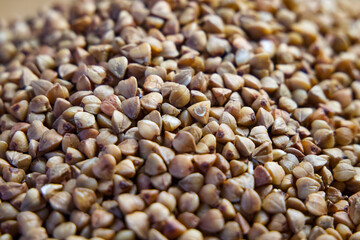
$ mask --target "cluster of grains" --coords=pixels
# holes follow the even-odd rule
[[[110,1],[80,0],[71,6],[60,4],[26,21],[0,22],[0,240],[22,239],[27,240],[59,239],[74,240],[90,239],[121,240],[146,239],[236,240],[244,238],[252,240],[306,239],[315,240],[360,240],[360,26],[359,13],[344,1],[326,0],[299,1],[295,0],[175,0],[120,0]]]

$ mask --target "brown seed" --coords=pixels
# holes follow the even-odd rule
[[[137,123],[137,124],[139,131],[140,134],[143,138],[151,140],[155,138],[156,136],[160,135],[160,130],[159,126],[155,123],[149,120],[142,120]]]
[[[341,128],[337,128],[334,133],[335,133],[335,139],[337,144],[344,146],[351,144],[351,143],[353,140],[353,133],[349,128],[345,127],[339,127]]]
[[[266,127],[267,129],[274,123],[274,119],[270,112],[266,111],[265,109],[261,107],[257,112],[256,117],[256,119],[257,125],[261,125]]]
[[[226,124],[220,124],[219,128],[216,134],[217,141],[223,143],[225,143],[230,142],[235,140],[235,136],[234,133],[230,127]]]
[[[113,73],[117,78],[122,79],[123,79],[124,76],[127,68],[128,62],[127,58],[122,56],[123,57],[118,57],[110,59],[108,63],[108,67],[112,74]]]
[[[49,202],[52,208],[55,210],[65,214],[69,214],[71,211],[73,207],[72,197],[71,194],[65,191],[63,191],[56,193],[54,196],[49,199]]]
[[[194,162],[201,172],[206,173],[210,167],[214,164],[216,159],[216,155],[214,154],[206,154],[202,155],[194,155]]]
[[[69,165],[68,164],[60,163],[61,164],[57,164],[52,167],[49,167],[49,168],[46,173],[47,176],[49,180],[49,182],[54,183],[62,183],[63,181],[67,181],[71,176],[71,170]]]
[[[41,225],[42,223],[40,218],[35,213],[28,211],[24,211],[26,212],[20,212],[16,217],[17,220],[19,225],[19,229],[20,233],[25,234],[30,230],[33,228],[41,227]]]
[[[173,216],[169,216],[165,221],[164,223],[164,227],[163,232],[166,237],[171,238],[176,238],[183,234],[186,230],[186,227],[174,217]]]
[[[240,154],[244,157],[248,157],[255,149],[255,144],[248,138],[237,135],[235,137],[235,145]]]
[[[208,184],[213,184],[217,186],[221,185],[225,180],[226,178],[225,174],[218,168],[216,167],[211,167],[207,172],[205,178],[205,183]]]
[[[212,56],[221,56],[230,51],[230,45],[228,41],[212,35],[212,36],[209,37],[206,47],[207,52]]]
[[[106,72],[104,68],[100,66],[92,65],[91,66],[87,66],[85,72],[86,75],[90,80],[92,82],[95,84],[101,84],[105,78],[106,76]]]
[[[113,214],[101,209],[97,209],[91,213],[91,224],[93,228],[100,228],[107,227],[112,224],[114,220],[114,216]]]
[[[199,240],[203,239],[203,234],[198,230],[194,229],[190,229],[188,230],[179,237],[179,240],[184,240],[188,239]]]
[[[264,233],[260,235],[257,239],[262,240],[278,240],[282,239],[281,234],[279,232],[275,231],[271,231]]]
[[[41,196],[40,192],[35,188],[30,188],[26,193],[25,197],[22,202],[21,205],[20,210],[23,211],[37,211],[45,207],[46,206],[46,202],[45,201]]]
[[[265,142],[271,142],[271,141],[267,132],[267,129],[263,126],[257,126],[252,128],[249,135],[249,139],[251,140],[257,145],[263,144]]]
[[[112,155],[108,154],[104,154],[99,157],[99,158],[94,164],[92,168],[92,170],[95,176],[100,179],[111,179],[115,169],[116,161],[114,157]]]
[[[28,110],[28,108],[29,104],[27,100],[22,100],[16,103],[11,106],[10,106],[9,110],[8,110],[10,114],[18,119],[18,120],[23,121],[25,120]]]
[[[174,117],[166,114],[162,116],[162,120],[163,126],[165,131],[169,131],[171,132],[173,131],[181,125],[181,120],[178,119],[180,118]]]
[[[159,108],[163,102],[163,98],[161,94],[157,92],[152,92],[148,94],[147,94],[140,99],[141,106],[148,112],[150,112]]]
[[[143,200],[138,196],[136,196],[128,194],[125,193],[118,196],[117,200],[119,204],[121,210],[124,214],[128,214],[133,212],[136,211],[143,210],[145,205],[144,204]]]
[[[27,138],[24,132],[22,131],[16,131],[12,137],[9,146],[9,150],[12,150],[20,152],[27,152],[29,148],[29,146]]]
[[[148,76],[147,76],[143,85],[143,89],[148,92],[161,92],[162,86],[164,83],[163,79],[159,76],[155,75],[150,75]]]
[[[207,184],[203,186],[202,187],[199,193],[199,198],[200,196],[201,201],[207,204],[212,207],[214,207],[218,205],[220,201],[219,195],[219,191],[215,185],[213,184]]]
[[[122,102],[122,110],[125,115],[131,119],[136,119],[138,116],[140,112],[141,104],[140,106],[140,101],[139,97],[132,97],[123,101]]]
[[[179,181],[179,185],[183,190],[188,191],[199,192],[202,187],[204,183],[204,177],[202,174],[198,173],[192,173]]]
[[[130,159],[126,159],[121,161],[116,165],[115,169],[115,173],[127,178],[131,178],[135,176],[136,172],[136,169],[134,165],[133,161],[129,160]]]
[[[16,182],[21,183],[24,179],[25,175],[25,171],[23,169],[15,168],[5,165],[3,165],[2,168],[2,176],[5,181],[10,182]]]
[[[192,161],[192,157],[193,156],[189,155],[179,154],[181,155],[176,155],[174,159],[170,162],[169,168],[169,172],[175,177],[179,178],[183,178],[187,176],[192,173],[194,169]]]
[[[285,213],[286,212],[286,208],[284,196],[280,193],[276,192],[272,192],[265,197],[262,203],[264,210],[271,214],[281,213]]]
[[[212,88],[212,92],[214,96],[219,104],[220,105],[224,105],[227,101],[231,94],[231,90],[224,88]]]
[[[314,215],[319,216],[326,214],[327,210],[327,204],[323,196],[320,195],[322,194],[316,193],[312,193],[308,195],[305,205],[306,205],[307,209],[310,213]]]
[[[266,141],[258,147],[254,149],[251,156],[253,156],[251,157],[257,161],[266,162],[268,162],[273,160],[273,151],[271,143]]]
[[[185,193],[183,194],[182,194],[179,200],[179,208],[181,212],[195,212],[199,206],[200,202],[200,200],[197,194],[195,193]]]
[[[223,217],[221,213],[218,209],[210,209],[201,217],[199,225],[200,229],[207,232],[211,233],[215,233],[220,231],[224,228],[225,222]]]
[[[354,223],[355,224],[357,225],[360,221],[360,217],[359,212],[360,212],[360,208],[358,202],[359,204],[359,193],[356,193],[349,197],[349,201],[350,205],[349,210],[349,216]]]
[[[328,161],[324,158],[319,156],[313,155],[308,155],[304,157],[303,161],[309,162],[314,168],[315,170],[319,170],[322,167],[328,163]]]
[[[172,144],[175,150],[180,153],[186,153],[195,151],[195,146],[196,148],[194,136],[190,133],[186,131],[179,131],[172,142]]]
[[[202,101],[204,102],[199,102],[192,105],[187,109],[193,118],[194,118],[198,121],[203,124],[207,124],[208,122],[210,110],[210,101]]]
[[[151,222],[161,222],[168,218],[168,217],[170,214],[168,207],[163,204],[159,202],[158,202],[151,204],[146,210],[146,212],[148,215]],[[160,195],[159,196],[160,198]]]
[[[19,213],[17,209],[13,207],[10,203],[5,202],[1,202],[3,203],[0,203],[0,214],[1,212],[0,218],[2,222],[6,221],[7,220],[16,219],[16,218],[18,214]]]
[[[190,101],[190,94],[189,89],[185,86],[180,84],[180,85],[177,86],[173,88],[170,94],[169,99],[170,104],[174,105],[174,106],[179,108],[183,107],[189,103]]]
[[[90,189],[78,187],[74,189],[73,194],[73,201],[75,205],[79,210],[83,211],[87,211],[96,200],[96,196],[94,191]]]
[[[169,188],[172,182],[172,176],[171,174],[166,172],[156,176],[151,177],[151,179],[150,180],[152,185],[157,189],[161,190],[165,190]]]
[[[354,177],[356,173],[355,169],[349,164],[348,164],[344,162],[339,162],[333,170],[333,175],[335,179],[336,180],[342,182],[347,181]]]
[[[37,96],[36,96],[30,101],[29,106],[29,111],[36,113],[41,113],[46,112],[49,110],[51,110],[51,106],[47,97],[43,95],[39,95]]]
[[[111,121],[112,122],[112,126],[115,132],[120,133],[124,132],[125,131],[130,127],[131,123],[131,122],[128,117],[124,114],[116,110],[113,113]]]
[[[137,86],[137,79],[134,77],[130,77],[130,78],[120,81],[116,87],[115,88],[115,93],[124,97],[127,99],[128,98],[134,97],[136,96]]]
[[[315,141],[315,144],[322,148],[332,148],[335,144],[335,138],[333,132],[333,131],[326,129],[320,129],[316,131],[313,136]]]
[[[49,100],[51,104],[54,104],[57,98],[63,98],[65,99],[69,97],[69,93],[68,89],[64,86],[60,85],[59,83],[55,83],[46,93],[46,96]]]
[[[82,98],[80,106],[81,105],[84,109],[84,111],[89,113],[92,114],[96,114],[100,113],[101,101],[99,98],[93,95],[89,95]]]
[[[125,220],[128,227],[135,232],[136,235],[141,238],[146,238],[149,230],[149,218],[147,214],[146,213],[137,211],[137,212],[132,213],[125,216]]]
[[[29,155],[14,151],[6,151],[6,157],[9,162],[14,166],[18,168],[22,169],[26,171],[30,166],[32,159],[33,158]]]
[[[159,155],[155,153],[151,153],[148,157],[145,163],[145,172],[150,175],[153,176],[153,175],[157,175],[166,171],[167,168],[163,160]]]
[[[260,197],[257,193],[257,192],[252,189],[246,189],[244,193],[241,198],[241,208],[245,213],[249,214],[253,214],[257,212],[261,209],[261,201]]]
[[[318,191],[320,187],[320,184],[315,180],[311,178],[307,177],[304,177],[300,178],[296,181],[297,193],[300,199],[306,199],[309,194],[314,193]]]
[[[244,86],[244,79],[240,76],[234,74],[228,73],[224,73],[223,76],[223,78],[225,86],[233,91],[237,91],[242,87]]]
[[[138,46],[131,49],[129,53],[130,58],[131,58],[136,62],[140,64],[144,64],[146,65],[150,64],[151,60],[151,48],[149,44],[150,43],[143,43]]]
[[[76,127],[81,129],[93,127],[95,123],[95,119],[94,115],[93,115],[89,113],[83,112],[79,112],[74,115],[74,121],[76,125]]]
[[[290,230],[294,233],[296,233],[303,229],[303,228],[305,224],[305,217],[303,213],[297,210],[293,209],[288,209],[286,214],[287,220],[289,224]]]
[[[76,234],[76,226],[74,223],[70,222],[65,222],[60,224],[56,227],[55,228],[53,234],[54,237],[59,239],[63,239],[67,238],[72,235]]]
[[[285,176],[285,172],[281,166],[278,163],[274,162],[266,162],[264,165],[264,166],[267,170],[271,176],[272,178],[272,183],[275,185],[280,185],[282,181]]]
[[[39,150],[38,148],[39,154],[41,154],[46,153],[57,149],[59,146],[61,142],[63,137],[56,132],[56,131],[52,129],[52,130],[45,131],[40,139],[39,144]]]

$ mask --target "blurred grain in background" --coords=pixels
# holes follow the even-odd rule
[[[48,6],[55,2],[57,2],[60,0],[0,0],[0,19],[10,19],[27,17],[31,16],[35,16],[38,10],[45,6]]]
[[[56,2],[76,2],[76,0],[0,0],[0,19],[11,19],[22,18],[26,17],[35,16],[38,10],[44,7],[49,6]],[[356,11],[360,11],[360,0],[338,0],[338,3],[346,3],[352,10]],[[310,0],[305,0],[308,1]]]

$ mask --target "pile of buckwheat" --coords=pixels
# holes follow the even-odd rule
[[[141,239],[220,240],[248,239],[253,240],[360,240],[360,13],[346,0],[301,0],[142,0],[79,0],[70,5],[60,3],[28,20],[0,21],[0,240],[86,239],[125,240]]]

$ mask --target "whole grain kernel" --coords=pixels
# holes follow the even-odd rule
[[[177,152],[182,153],[193,152],[195,149],[196,148],[194,136],[190,133],[186,131],[179,131],[174,138],[174,139],[172,142],[172,144],[174,148]]]
[[[160,130],[158,125],[155,123],[149,120],[142,120],[137,123],[137,124],[139,131],[140,134],[143,138],[151,140],[160,134]]]
[[[194,169],[192,161],[192,157],[191,155],[179,154],[180,155],[176,155],[175,158],[172,159],[169,166],[169,171],[174,177],[181,178],[185,177],[192,173]]]
[[[215,233],[222,230],[224,227],[224,219],[221,213],[218,209],[210,209],[201,217],[199,225],[200,229],[207,232],[211,233]]]
[[[284,196],[280,193],[276,192],[273,192],[266,196],[264,200],[263,201],[262,205],[265,211],[272,214],[280,213],[284,213],[286,211],[285,200]]]

